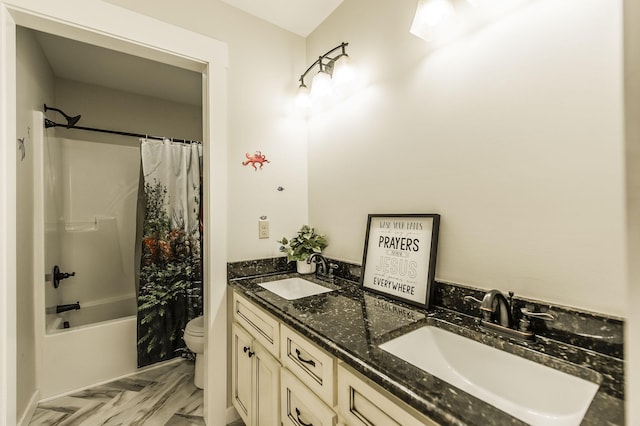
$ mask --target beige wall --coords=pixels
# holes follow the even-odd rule
[[[55,84],[56,105],[71,116],[83,115],[77,125],[82,126],[185,139],[202,140],[202,109],[198,106],[178,103],[135,94],[80,82],[57,78]],[[75,130],[69,131],[57,128],[57,135],[66,138],[120,144],[132,146],[139,146],[138,138]],[[47,116],[60,122],[66,121],[56,113],[48,112]]]
[[[229,50],[228,91],[228,139],[229,143],[228,194],[228,260],[233,261],[269,257],[279,254],[277,241],[281,236],[292,236],[307,219],[307,160],[306,125],[293,109],[292,103],[296,88],[296,80],[306,67],[304,55],[304,39],[251,16],[219,1],[199,2],[195,0],[186,0],[179,3],[147,0],[108,0],[109,2],[188,29],[227,43]],[[246,153],[252,154],[259,149],[270,161],[262,171],[255,171],[249,166],[242,166]],[[258,240],[258,219],[263,215],[269,217],[271,239]],[[286,188],[283,192],[276,191],[279,186]]]
[[[17,112],[17,137],[25,139],[26,156],[22,161],[18,151],[17,168],[17,284],[17,396],[17,408],[18,418],[21,417],[36,389],[35,343],[33,302],[34,296],[33,262],[34,252],[33,209],[34,211],[33,174],[34,161],[31,123],[31,110],[41,110],[44,103],[51,103],[54,98],[54,79],[50,68],[40,48],[32,34],[22,28],[18,28],[17,37]]]
[[[442,217],[436,278],[442,280],[514,292],[519,295],[620,316],[625,316],[625,255],[622,71],[622,13],[620,0],[537,0],[501,20],[449,46],[430,52],[426,43],[408,33],[415,8],[415,0],[391,1],[347,0],[307,40],[308,61],[344,40],[351,43],[347,51],[367,78],[368,86],[323,114],[315,115],[309,122],[309,201],[310,222],[329,234],[328,256],[361,262],[367,213],[438,212]]]
[[[640,398],[640,366],[636,360],[640,360],[640,337],[637,332],[640,328],[640,311],[638,307],[640,303],[640,243],[640,91],[640,4],[634,0],[625,0],[625,102],[626,131],[627,201],[628,247],[628,315],[625,340],[625,359],[636,361],[627,363],[626,377],[627,413],[627,424],[631,425],[640,424],[640,406],[637,402]]]

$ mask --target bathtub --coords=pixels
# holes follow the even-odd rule
[[[109,321],[115,319],[136,315],[137,305],[135,295],[129,295],[124,297],[112,298],[89,302],[80,302],[81,309],[69,311],[54,315],[52,315],[47,327],[47,332],[54,333],[64,329],[64,323],[67,322],[70,328],[79,327]]]
[[[55,315],[47,315],[47,330],[42,343],[43,358],[38,371],[38,387],[41,399],[47,399],[134,373],[137,369],[137,357],[136,348],[137,338],[136,301],[134,297],[130,297],[82,303],[79,311],[71,311]],[[69,322],[70,328],[64,328],[65,321]]]

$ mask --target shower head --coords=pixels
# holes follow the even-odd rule
[[[64,117],[66,118],[68,123],[67,126],[68,127],[74,126],[80,119],[81,117],[81,115],[76,115],[78,116],[70,117]]]
[[[57,108],[52,107],[48,107],[45,103],[44,106],[44,110],[45,112],[49,110],[57,111],[63,115],[67,121],[67,123],[66,127],[69,128],[73,126],[80,120],[81,116],[82,115],[79,115],[71,117],[61,110]]]

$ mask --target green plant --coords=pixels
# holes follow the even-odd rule
[[[280,251],[286,253],[288,261],[302,261],[307,260],[310,255],[314,253],[320,253],[328,246],[327,241],[324,235],[316,233],[315,229],[307,225],[303,225],[296,235],[289,240],[284,237],[277,242],[281,244]]]

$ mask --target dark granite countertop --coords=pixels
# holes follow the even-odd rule
[[[624,425],[623,360],[550,339],[541,337],[529,342],[506,338],[479,329],[476,318],[439,307],[427,311],[362,290],[357,284],[337,278],[334,284],[329,284],[307,275],[303,277],[336,290],[331,292],[296,300],[286,300],[259,286],[258,283],[298,276],[295,272],[233,279],[229,281],[231,287],[319,346],[430,418],[444,425],[521,425],[525,423],[379,348],[380,344],[425,325],[434,325],[483,343],[599,384],[599,388],[581,424],[586,425]]]

